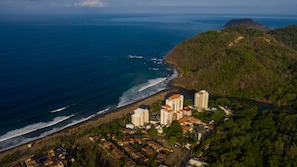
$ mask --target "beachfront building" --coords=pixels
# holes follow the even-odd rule
[[[144,125],[144,124],[149,122],[149,111],[148,109],[136,108],[138,109],[134,110],[134,114],[131,116],[132,124],[133,124],[137,127],[145,126]]]
[[[162,108],[160,112],[160,124],[163,125],[170,125],[173,120],[173,111],[167,108],[163,108],[163,105]]]
[[[194,101],[194,106],[198,111],[202,112],[203,110],[207,110],[208,108],[209,93],[205,90],[202,90],[200,91],[196,93],[195,92]]]
[[[178,120],[183,117],[183,106],[184,96],[179,94],[175,94],[166,99],[166,104],[163,106],[162,107],[160,113],[160,124],[163,125],[170,125],[173,120]]]
[[[166,106],[167,104],[174,113],[183,109],[183,106],[184,96],[179,94],[175,94],[171,96],[167,99],[166,100]]]

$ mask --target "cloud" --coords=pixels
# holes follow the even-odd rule
[[[106,3],[102,2],[99,0],[84,0],[80,2],[76,2],[74,5],[77,7],[103,7],[107,5]]]

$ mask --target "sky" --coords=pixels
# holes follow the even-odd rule
[[[297,0],[0,0],[0,15],[3,14],[86,14],[107,13],[111,14],[122,13],[165,13],[163,14],[180,13],[189,14],[193,13],[236,14],[281,14],[279,15],[288,14],[297,14]]]

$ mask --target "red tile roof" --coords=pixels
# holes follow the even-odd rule
[[[188,118],[189,117],[185,116],[181,118],[177,121],[180,123],[182,123],[188,120]]]
[[[178,94],[175,94],[169,97],[171,99],[175,99],[180,97],[182,95]]]

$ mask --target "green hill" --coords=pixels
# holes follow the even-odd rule
[[[260,30],[246,27],[241,25],[236,27],[226,28],[220,31],[209,31],[198,35],[181,43],[168,54],[166,58],[167,63],[176,66],[180,74],[177,78],[172,81],[172,85],[195,90],[206,89],[212,94],[247,98],[274,103],[281,105],[290,104],[297,98],[297,91],[295,87],[297,84],[297,51],[292,48],[279,38],[283,35],[272,35]]]
[[[249,28],[254,28],[264,31],[269,31],[270,29],[264,25],[260,23],[256,22],[252,19],[248,18],[243,18],[245,19],[233,19],[227,22],[224,26],[225,28],[232,27],[240,25],[244,25]]]
[[[290,25],[292,26],[283,27],[285,28],[280,28],[270,31],[269,34],[273,35],[275,38],[283,42],[289,46],[297,50],[297,25]]]

